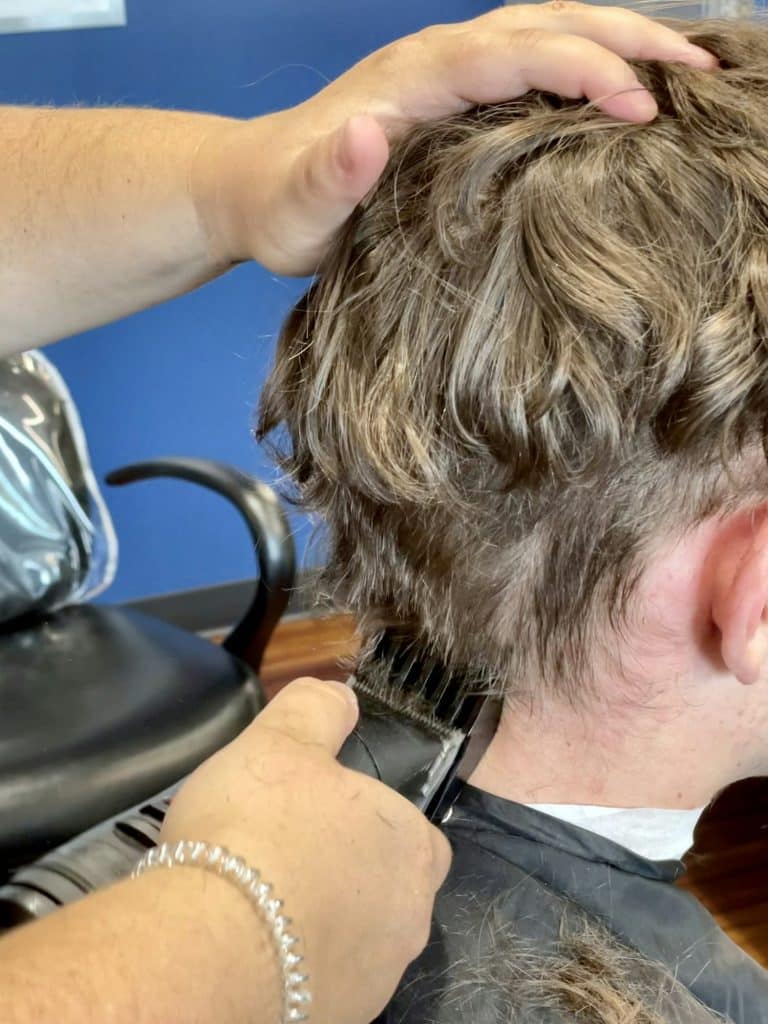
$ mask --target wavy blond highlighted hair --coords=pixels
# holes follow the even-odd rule
[[[611,630],[626,628],[629,602],[648,550],[659,537],[686,530],[709,515],[768,495],[763,459],[754,460],[751,475],[738,469],[743,453],[763,443],[768,411],[768,31],[754,24],[700,23],[687,26],[695,41],[719,55],[723,68],[713,74],[674,64],[639,63],[637,73],[658,99],[660,114],[650,126],[617,122],[586,104],[533,93],[516,102],[478,108],[444,122],[417,127],[396,148],[387,174],[349,223],[314,284],[285,323],[274,369],[263,398],[260,435],[284,423],[290,440],[283,458],[304,504],[329,524],[328,584],[336,600],[359,615],[366,636],[391,625],[500,692],[550,688],[575,696],[587,687],[596,649],[609,649]]]

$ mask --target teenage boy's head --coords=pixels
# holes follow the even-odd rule
[[[386,176],[348,226],[317,281],[287,320],[263,404],[261,431],[286,424],[290,441],[286,461],[305,504],[320,514],[329,528],[328,578],[339,600],[361,617],[365,633],[393,625],[472,677],[481,677],[501,692],[581,699],[609,675],[628,674],[661,644],[681,653],[681,672],[712,671],[749,683],[765,672],[762,618],[768,602],[768,473],[763,449],[768,419],[768,31],[754,25],[699,23],[693,38],[720,57],[721,70],[706,73],[680,65],[638,64],[638,74],[658,99],[660,114],[650,126],[617,122],[587,105],[537,93],[416,129],[398,146]]]

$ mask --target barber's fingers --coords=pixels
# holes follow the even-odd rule
[[[452,62],[450,80],[465,103],[496,102],[537,89],[571,98],[585,97],[613,116],[639,121],[650,120],[657,112],[655,101],[642,86],[625,58],[641,57],[675,60],[703,68],[717,67],[716,59],[700,48],[691,46],[683,36],[640,16],[624,19],[631,13],[607,9],[608,19],[601,18],[601,9],[588,9],[582,25],[574,15],[569,29],[560,29],[557,17],[538,15],[523,18],[505,32],[492,31],[493,21],[487,21],[482,37],[477,28],[471,34],[469,29],[447,35],[444,60]],[[634,35],[625,25],[626,20],[639,29]],[[525,8],[536,12],[546,10],[550,5],[539,8]]]
[[[575,98],[585,96],[613,114],[635,120],[647,120],[656,110],[625,60],[632,59],[676,61],[704,69],[716,69],[718,61],[705,50],[690,43],[683,34],[634,12],[557,0],[553,3],[534,5],[510,5],[466,22],[432,26],[378,51],[351,72],[362,82],[372,74],[381,84],[377,92],[369,87],[370,110],[395,134],[411,123],[454,114],[476,103],[502,102],[535,88]],[[631,88],[637,91],[636,101],[614,103],[610,98]]]
[[[511,95],[518,96],[534,89],[549,92],[569,98],[588,98],[610,115],[636,121],[650,120],[658,113],[655,100],[640,83],[631,67],[617,54],[588,39],[538,28],[516,32],[509,46],[518,52],[507,62],[503,76],[497,60],[487,55],[481,57],[474,50],[471,55],[457,56],[459,63],[455,77],[466,101],[494,102]]]
[[[413,844],[410,862],[404,865],[406,872],[413,874],[429,887],[429,891],[433,896],[443,884],[449,872],[452,859],[452,850],[448,839],[438,828],[431,824],[421,812],[403,797],[390,790],[386,790],[386,801],[383,794],[379,803],[380,817],[386,824],[390,834],[401,837],[408,836]],[[375,783],[381,794],[385,792],[380,783]]]
[[[717,59],[707,51],[689,42],[685,35],[670,27],[636,12],[616,7],[595,6],[570,0],[553,0],[553,2],[534,5],[516,5],[495,10],[478,18],[471,24],[484,26],[493,32],[513,32],[520,29],[538,29],[579,36],[594,42],[626,59],[675,61],[710,70],[718,66]]]
[[[436,895],[444,883],[449,871],[452,857],[452,850],[445,836],[422,819],[422,826],[429,830],[428,842],[431,849],[427,855],[426,871],[420,866],[424,860],[416,852],[405,867],[402,884],[402,895],[405,899],[401,917],[404,928],[405,951],[410,960],[415,960],[421,955],[429,940],[432,928],[434,905]]]
[[[259,715],[251,727],[251,737],[255,737],[265,729],[299,743],[321,746],[335,757],[356,724],[359,712],[355,694],[350,688],[339,682],[324,682],[310,678],[302,678],[290,684],[280,691]]]
[[[429,830],[432,853],[432,878],[433,886],[435,893],[443,884],[450,869],[452,858],[452,850],[450,844],[445,835],[434,826],[430,826]]]

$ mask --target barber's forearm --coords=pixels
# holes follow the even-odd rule
[[[24,926],[0,941],[0,986],[5,1024],[185,1024],[276,1024],[280,1019],[281,980],[267,930],[244,895],[229,882],[199,870],[179,868],[171,872],[160,870],[97,894],[36,923]]]
[[[60,110],[0,107],[0,355],[45,343],[117,318],[185,292],[229,268],[230,260],[203,228],[192,192],[194,174],[200,173],[201,154],[216,152],[218,140],[228,138],[243,122],[206,115],[130,109]]]

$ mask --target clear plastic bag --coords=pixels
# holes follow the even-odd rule
[[[117,562],[117,544],[111,520],[93,475],[81,423],[68,389],[57,370],[41,353],[31,352],[0,361],[0,624],[30,613],[44,612],[95,596],[112,582]]]

